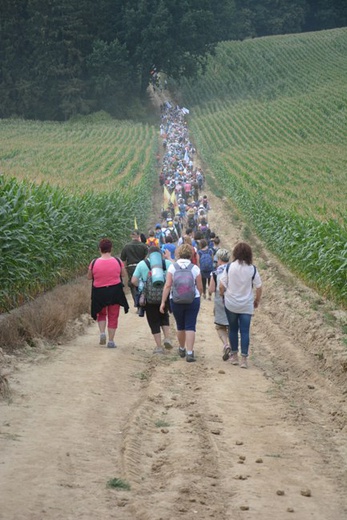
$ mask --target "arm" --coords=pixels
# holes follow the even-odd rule
[[[172,274],[169,272],[167,272],[166,277],[166,282],[163,290],[162,299],[160,307],[160,312],[163,313],[165,312],[165,307],[166,301],[168,297],[172,286],[173,278]]]
[[[212,295],[215,291],[216,293],[216,285],[214,275],[212,274],[210,278],[210,281],[208,289],[209,295]]]
[[[221,283],[223,282],[220,282],[219,289],[220,296],[223,297],[226,290],[225,286]]]
[[[201,274],[199,274],[196,278],[196,285],[198,290],[200,294],[201,295],[203,291],[202,280]]]
[[[131,279],[131,284],[132,284],[137,287],[138,287],[139,283],[139,278],[133,275]]]
[[[134,272],[131,278],[130,283],[137,287],[138,287],[140,279],[140,278],[142,279],[141,273],[140,270],[140,266],[141,262],[138,263],[136,267]]]
[[[262,287],[258,287],[260,288],[256,288],[256,296],[254,300],[254,308],[258,308],[260,301],[262,293]]]
[[[219,293],[221,297],[223,297],[226,291],[226,288],[228,284],[228,271],[227,273],[228,266],[223,272],[220,279],[219,288]]]
[[[92,270],[90,269],[88,269],[87,278],[88,280],[92,280],[93,278]]]

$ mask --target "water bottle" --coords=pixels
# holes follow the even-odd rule
[[[153,286],[158,287],[160,287],[164,285],[164,276],[162,260],[162,254],[159,252],[154,252],[149,255],[149,259],[151,268],[152,276],[152,280]]]

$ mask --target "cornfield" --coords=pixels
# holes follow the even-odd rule
[[[106,236],[112,238],[116,253],[127,238],[135,220],[140,226],[144,226],[149,213],[152,193],[147,186],[153,186],[156,175],[155,157],[157,149],[157,133],[154,127],[125,123],[105,122],[85,124],[79,123],[42,123],[6,120],[0,122],[0,223],[1,251],[0,274],[1,281],[0,296],[0,312],[5,312],[25,302],[42,292],[85,272],[92,257],[97,255],[97,243],[101,237]]]
[[[186,83],[183,87],[184,103],[192,107],[190,125],[197,147],[206,165],[206,172],[211,171],[225,193],[241,211],[249,224],[275,254],[322,294],[334,298],[341,303],[347,304],[347,41],[347,28],[317,33],[271,37],[241,42],[225,42],[218,47],[216,56],[211,57],[206,71],[196,83]]]

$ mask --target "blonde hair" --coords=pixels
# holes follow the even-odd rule
[[[230,258],[230,254],[228,250],[223,248],[221,248],[217,250],[216,255],[217,259],[219,259],[223,262],[229,262]]]
[[[192,246],[188,244],[185,243],[181,245],[176,249],[176,258],[180,259],[180,258],[184,259],[188,259],[190,260],[192,256]]]

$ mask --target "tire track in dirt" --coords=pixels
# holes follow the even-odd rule
[[[199,382],[201,378],[202,362],[199,367],[187,365],[176,355],[169,353],[163,358],[153,360],[151,364],[151,377],[143,392],[141,402],[128,423],[122,449],[124,472],[133,483],[136,498],[129,503],[129,508],[135,518],[143,520],[158,518],[168,518],[168,512],[172,513],[172,518],[189,513],[201,518],[207,518],[213,512],[221,520],[226,518],[223,502],[216,508],[220,491],[218,460],[219,456],[217,447],[213,440],[210,425],[220,421],[213,416],[209,416],[202,410],[198,395],[201,387]]]

